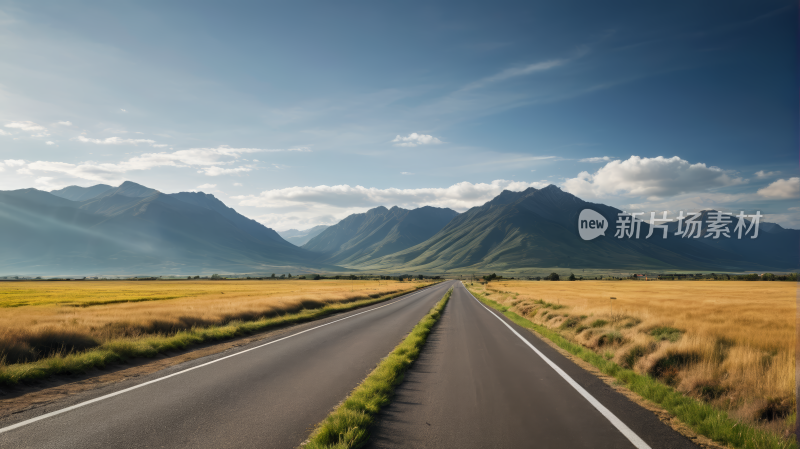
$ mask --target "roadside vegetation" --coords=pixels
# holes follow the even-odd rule
[[[377,366],[360,385],[319,424],[303,447],[307,449],[347,449],[361,447],[369,438],[369,429],[381,408],[389,404],[396,388],[402,381],[407,370],[417,358],[433,327],[439,319],[444,308],[452,293],[452,287],[444,296],[414,328],[404,340],[385,358]]]
[[[535,330],[561,347],[593,365],[605,374],[612,376],[643,397],[660,405],[701,434],[720,442],[741,448],[782,448],[797,447],[793,440],[795,421],[795,285],[787,283],[745,282],[708,283],[690,282],[620,282],[611,284],[600,281],[542,283],[509,280],[485,285],[467,285],[475,296],[503,312],[521,325]]]
[[[384,301],[431,284],[431,282],[361,281],[278,281],[262,283],[247,281],[198,281],[188,282],[110,282],[60,283],[24,282],[11,284],[0,291],[0,307],[7,305],[0,317],[0,385],[8,385],[58,374],[76,373],[137,357],[151,357],[169,350],[185,348],[189,345],[259,332],[282,326],[310,321],[336,313]]]

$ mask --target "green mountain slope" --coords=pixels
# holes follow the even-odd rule
[[[345,266],[354,265],[400,251],[424,241],[434,235],[458,214],[450,209],[427,206],[412,210],[403,209],[395,206],[390,209],[381,206],[370,210],[362,214],[352,214],[337,224],[328,228],[305,244],[303,248],[320,254],[319,260],[329,263]]]
[[[790,257],[754,257],[740,246],[734,249],[735,242],[727,242],[727,247],[692,239],[644,239],[649,229],[648,225],[643,225],[640,239],[614,239],[614,227],[619,210],[600,204],[586,202],[551,185],[541,190],[531,188],[523,192],[506,191],[485,205],[473,208],[455,218],[440,231],[426,241],[399,252],[375,259],[362,260],[352,266],[367,270],[389,270],[435,272],[485,270],[508,271],[539,267],[618,269],[713,270],[739,270],[792,269],[797,267],[796,255],[792,256],[790,251],[782,251]],[[577,220],[581,210],[591,208],[603,215],[612,225],[605,236],[589,241],[582,240],[577,233]],[[784,236],[784,246],[795,251],[800,241],[800,232]]]

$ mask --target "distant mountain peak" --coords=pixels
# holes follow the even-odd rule
[[[154,189],[149,188],[137,183],[130,181],[125,181],[118,187],[107,194],[118,194],[129,197],[140,198],[144,198],[160,192]]]

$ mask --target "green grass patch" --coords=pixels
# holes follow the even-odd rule
[[[566,307],[563,305],[550,303],[545,301],[541,299],[534,301],[534,303],[542,306],[546,308],[549,308],[555,310],[560,309]]]
[[[439,318],[452,293],[452,287],[444,296],[414,328],[406,338],[384,359],[378,365],[358,387],[329,415],[320,423],[304,447],[308,449],[346,449],[360,447],[366,442],[369,436],[368,431],[380,409],[390,403],[396,386],[401,383],[408,368],[418,356],[432,328]]]
[[[665,340],[673,342],[677,342],[681,337],[684,332],[679,329],[667,326],[663,326],[661,327],[657,327],[653,329],[649,332],[656,340],[663,341]]]
[[[53,375],[82,373],[92,368],[100,368],[136,357],[153,357],[168,350],[184,349],[192,345],[207,342],[228,339],[290,325],[299,324],[320,319],[336,313],[343,312],[385,301],[410,293],[406,291],[378,297],[337,304],[328,304],[318,308],[300,310],[299,312],[263,318],[251,321],[232,321],[222,325],[194,328],[169,335],[154,335],[135,338],[122,338],[110,340],[97,347],[80,352],[52,356],[33,362],[4,365],[0,358],[0,385],[14,385],[18,383],[43,379]]]
[[[718,442],[742,449],[798,449],[798,444],[794,441],[764,430],[759,429],[731,418],[727,413],[701,401],[687,396],[649,376],[639,374],[629,369],[624,368],[609,360],[614,353],[607,351],[605,357],[579,344],[570,341],[557,332],[548,328],[534,323],[512,312],[507,311],[499,304],[470,289],[473,295],[481,302],[499,311],[518,325],[535,331],[561,348],[589,363],[606,375],[613,377],[623,385],[644,398],[658,404],[696,432]]]

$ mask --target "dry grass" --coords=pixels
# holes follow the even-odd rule
[[[600,281],[557,282],[502,281],[488,284],[489,297],[534,322],[555,330],[623,366],[656,378],[686,394],[728,411],[740,419],[780,433],[787,433],[793,425],[795,401],[795,321],[797,288],[795,283],[774,282],[632,281],[618,282]]]
[[[418,283],[389,281],[309,280],[262,281],[222,281],[195,280],[191,281],[102,281],[80,282],[24,282],[0,284],[0,314],[0,359],[8,363],[29,362],[56,354],[63,354],[96,347],[112,339],[141,337],[148,335],[170,335],[188,329],[222,325],[235,321],[250,321],[285,313],[382,296],[415,288]]]

